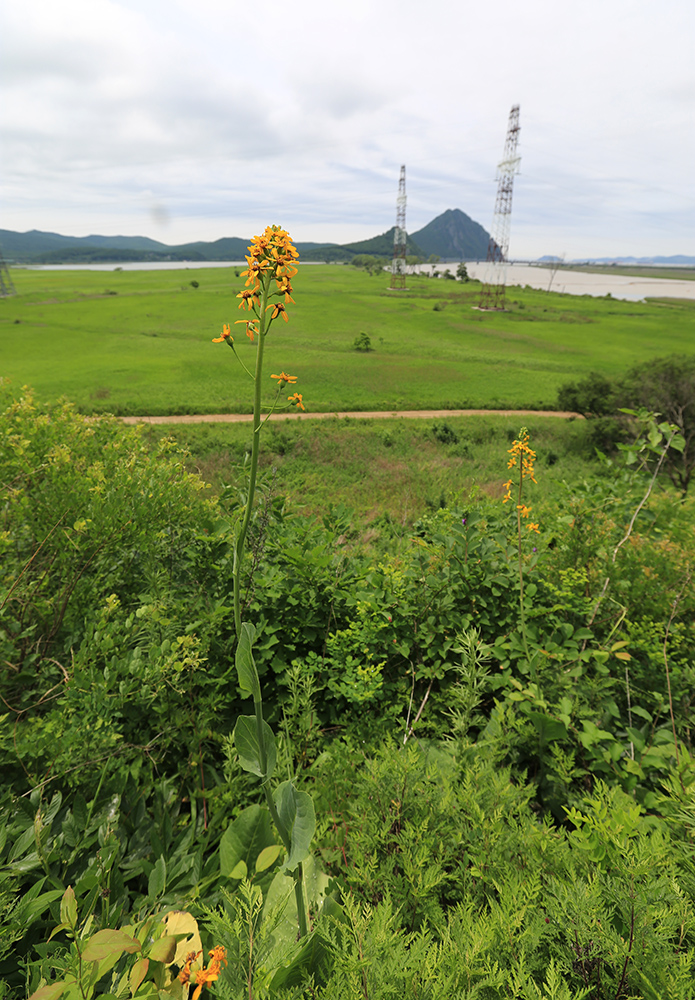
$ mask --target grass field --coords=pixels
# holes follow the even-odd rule
[[[290,306],[290,323],[275,322],[268,343],[268,373],[282,369],[297,375],[308,409],[317,411],[437,408],[554,408],[558,386],[593,369],[612,374],[654,356],[691,350],[695,303],[667,302],[640,304],[511,288],[508,313],[482,313],[475,310],[480,286],[414,276],[407,293],[388,292],[386,275],[371,277],[349,266],[302,267],[294,282],[296,306]],[[71,398],[83,412],[127,414],[250,412],[250,383],[224,344],[212,345],[223,324],[241,318],[234,295],[244,285],[229,267],[199,271],[139,272],[44,271],[14,270],[17,297],[0,300],[0,373],[16,384],[32,384],[40,399]],[[356,353],[352,342],[363,331],[371,338],[373,352]],[[253,349],[242,334],[236,339],[241,355],[250,363]]]
[[[507,473],[508,449],[525,421],[537,456],[537,485],[532,486],[534,510],[541,510],[564,490],[563,481],[575,482],[598,470],[587,443],[585,421],[543,417],[525,419],[492,414],[488,416],[377,420],[367,418],[284,421],[269,424],[262,435],[261,468],[274,493],[286,497],[289,510],[322,517],[341,505],[354,515],[354,525],[369,524],[370,539],[377,532],[407,528],[426,511],[455,502],[464,503],[479,495],[502,501]],[[240,482],[240,466],[251,444],[250,424],[190,424],[173,427],[151,426],[143,430],[150,442],[171,436],[190,452],[188,468],[199,473],[217,493],[225,483]]]

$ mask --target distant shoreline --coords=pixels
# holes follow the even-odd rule
[[[636,265],[637,273],[633,275],[624,272],[629,268],[621,268],[622,273],[607,267],[605,271],[589,269],[585,266],[566,265],[555,269],[548,263],[513,263],[498,265],[481,262],[467,261],[466,265],[470,278],[481,281],[496,281],[498,273],[503,268],[507,287],[525,286],[544,291],[578,296],[607,297],[631,301],[642,301],[648,298],[695,299],[695,280],[644,275],[645,265]],[[116,272],[191,270],[206,270],[218,268],[241,268],[246,266],[246,261],[132,261],[119,264],[92,263],[78,264],[27,264],[21,266],[27,270],[54,271],[83,271]],[[419,274],[455,274],[457,262],[441,262],[434,264],[425,264],[408,267],[406,274],[415,277]],[[318,261],[303,261],[300,266],[337,266]],[[673,269],[673,265],[654,265],[654,271],[659,267]],[[339,266],[352,266],[348,263]]]

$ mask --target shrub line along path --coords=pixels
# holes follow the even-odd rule
[[[395,411],[305,412],[282,412],[270,414],[270,421],[285,420],[328,418],[380,419],[385,418],[422,418],[426,419],[450,417],[495,415],[502,416],[538,416],[571,419],[569,418],[584,419],[580,414],[568,411],[524,410],[506,409],[502,410],[480,409],[463,409],[459,410],[417,410]],[[124,423],[133,425],[141,423],[154,424],[232,423],[249,422],[253,421],[253,414],[185,414],[187,415],[127,416],[118,418]]]

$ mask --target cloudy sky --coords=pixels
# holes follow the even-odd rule
[[[268,0],[254,4],[226,0],[24,0],[3,5],[0,24],[0,229],[52,231],[70,235],[144,235],[170,243],[253,235],[269,223],[281,223],[298,240],[345,242],[374,235],[393,226],[400,164],[407,165],[408,230],[413,233],[447,208],[459,208],[490,229],[495,201],[495,168],[502,155],[510,107],[519,102],[521,171],[515,181],[510,250],[512,257],[695,254],[695,4],[690,0],[445,0]]]

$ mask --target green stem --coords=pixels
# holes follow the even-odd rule
[[[520,472],[518,495],[517,518],[518,540],[518,565],[520,588],[520,617],[523,642],[532,681],[536,683],[535,665],[530,656],[527,638],[526,623],[524,601],[524,588],[522,554],[522,536],[521,513],[519,507],[522,503],[523,477],[523,466]]]
[[[249,486],[246,507],[243,520],[236,543],[233,574],[234,586],[234,609],[235,627],[238,639],[241,631],[241,575],[247,534],[254,502],[260,445],[261,419],[262,369],[266,330],[265,310],[267,305],[270,281],[268,276],[264,281],[260,305],[258,341],[254,381],[254,398],[253,435]]]
[[[293,874],[300,938],[305,936],[308,932],[305,901],[303,886],[303,870],[301,862]],[[266,801],[271,817],[289,857],[291,850],[291,837],[280,817],[267,781],[264,781],[264,790]],[[267,757],[262,732],[263,721],[262,706],[262,701],[254,699],[254,703],[261,770],[265,775],[267,768]]]
[[[266,333],[271,321],[265,321],[272,275],[264,276],[259,309],[258,332],[258,342],[254,380],[253,436],[248,493],[244,515],[235,547],[233,577],[234,585],[234,615],[237,641],[241,634],[241,576],[247,535],[254,503],[260,446],[260,433],[265,420],[261,419],[262,371]],[[303,885],[303,869],[300,863],[293,874],[300,938],[308,934],[307,917]],[[280,817],[266,779],[263,787],[270,815],[289,857],[291,849],[291,837]],[[261,770],[264,775],[267,771],[267,758],[264,738],[262,700],[254,698],[255,717]],[[280,387],[271,411],[276,407]]]
[[[293,874],[295,896],[296,900],[300,938],[306,936],[308,932],[306,909],[303,885],[303,865],[299,863]],[[291,838],[284,824],[281,820],[267,781],[264,785],[266,801],[271,817],[289,857],[291,847]]]

